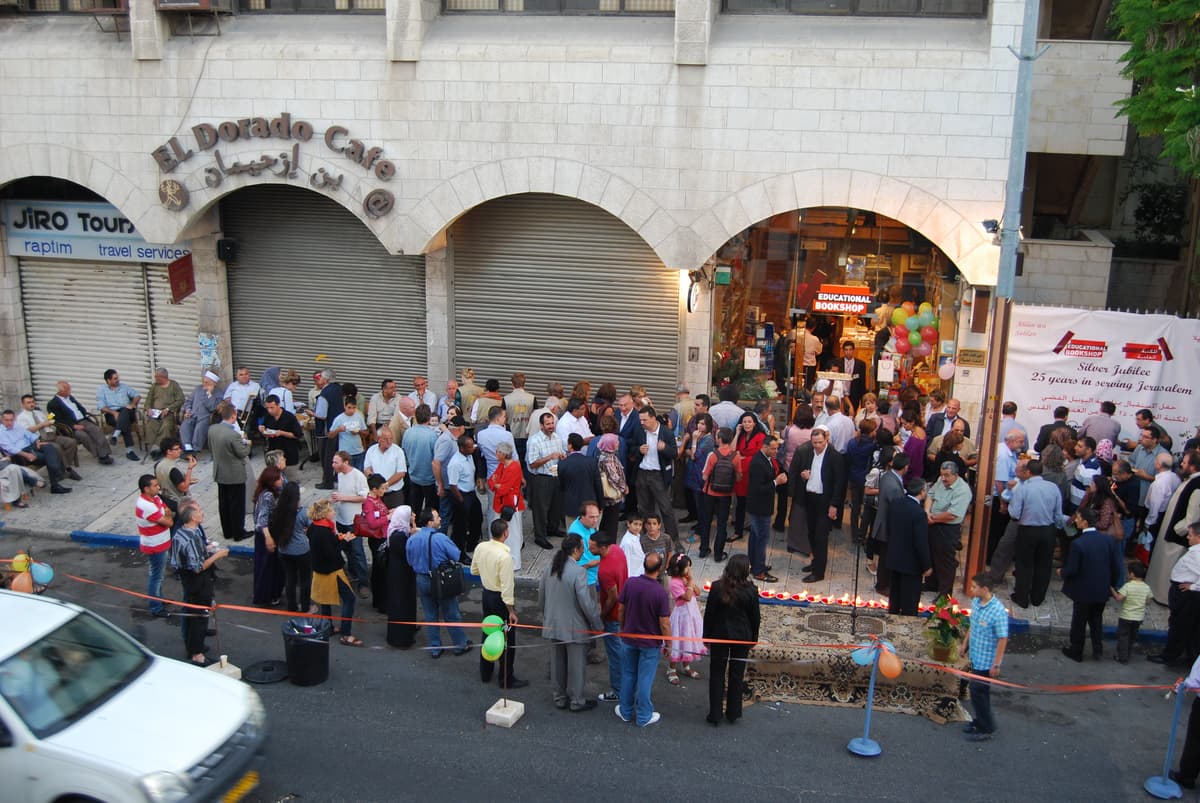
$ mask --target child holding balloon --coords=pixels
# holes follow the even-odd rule
[[[666,679],[673,685],[680,685],[680,673],[695,680],[702,675],[691,667],[691,661],[705,655],[708,651],[703,642],[703,619],[698,604],[699,589],[692,579],[691,560],[685,553],[680,552],[673,555],[668,563],[669,593],[672,604],[670,619],[672,633],[675,638],[663,649],[668,655],[670,664]]]

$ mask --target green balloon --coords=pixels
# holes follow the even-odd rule
[[[932,327],[936,330],[939,328],[939,318],[933,317],[928,325]]]
[[[919,346],[923,340],[920,331],[916,330],[909,331],[908,340],[912,346]]]
[[[504,621],[500,616],[493,614],[484,618],[482,622],[482,630],[485,637],[502,630],[504,625]]]
[[[481,654],[483,658],[489,661],[495,661],[503,654],[506,644],[504,633],[498,631],[487,636],[481,648]]]

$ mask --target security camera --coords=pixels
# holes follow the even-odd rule
[[[981,222],[981,224],[985,232],[989,234],[995,234],[999,232],[1001,224],[997,219],[988,219]]]

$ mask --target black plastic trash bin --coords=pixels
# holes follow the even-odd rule
[[[332,626],[330,620],[294,618],[285,622],[282,627],[289,680],[295,685],[308,686],[322,684],[329,676],[329,642],[332,632]]]

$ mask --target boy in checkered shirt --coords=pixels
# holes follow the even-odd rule
[[[987,573],[981,573],[972,578],[969,594],[973,597],[971,623],[960,652],[969,655],[972,674],[984,678],[995,678],[999,676],[1008,636],[1008,614],[1003,605],[992,593],[993,581]],[[990,700],[990,683],[980,680],[970,680],[969,685],[971,702],[976,718],[964,728],[967,740],[977,742],[989,741],[995,729]]]

